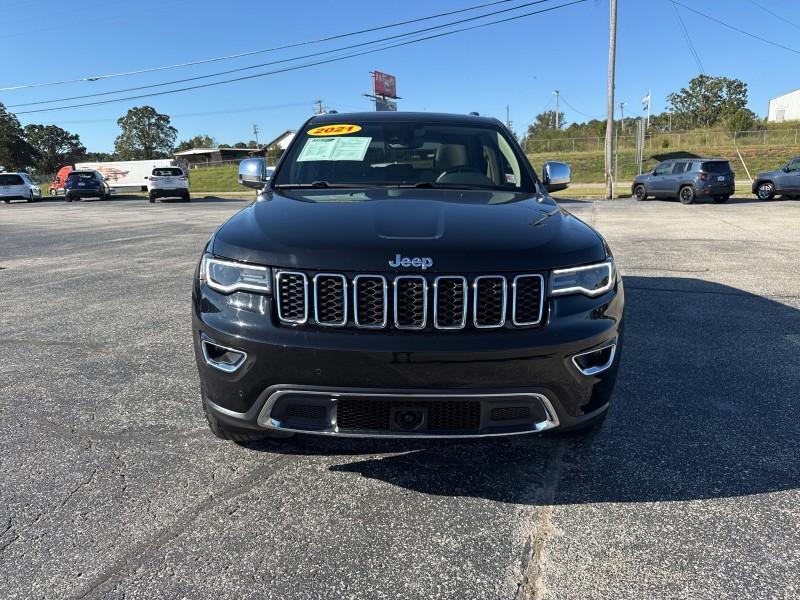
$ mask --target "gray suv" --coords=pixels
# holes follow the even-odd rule
[[[690,204],[699,198],[713,198],[714,202],[720,203],[728,200],[735,190],[735,177],[728,161],[724,159],[692,158],[672,159],[662,162],[651,171],[635,177],[632,186],[632,195],[638,200],[644,200],[650,196],[657,198],[678,198],[683,204]]]
[[[761,200],[772,200],[776,194],[791,197],[795,197],[800,196],[800,157],[796,157],[785,164],[777,170],[768,172],[762,172],[757,174],[752,186],[752,191]]]

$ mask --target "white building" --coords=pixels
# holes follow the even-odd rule
[[[800,120],[800,88],[770,100],[767,117],[768,122],[778,122]]]

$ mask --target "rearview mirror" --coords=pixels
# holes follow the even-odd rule
[[[268,180],[266,166],[266,162],[264,158],[252,158],[243,160],[239,164],[238,180],[240,184],[247,187],[255,189],[261,189]]]
[[[549,161],[544,163],[543,170],[543,182],[548,192],[552,192],[566,189],[569,185],[571,180],[571,170],[568,164],[554,161]]]

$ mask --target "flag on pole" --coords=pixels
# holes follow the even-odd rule
[[[644,111],[648,111],[650,106],[651,94],[651,92],[647,92],[649,93],[643,97],[642,100],[642,110]]]

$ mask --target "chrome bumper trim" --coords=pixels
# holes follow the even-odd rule
[[[457,439],[510,436],[538,433],[557,427],[560,423],[552,402],[544,395],[536,392],[479,394],[442,392],[436,393],[417,393],[345,392],[293,389],[281,389],[270,394],[259,413],[257,420],[258,425],[267,429],[281,431],[315,435],[358,438],[429,439],[437,439],[448,438]],[[271,410],[280,398],[285,395],[298,393],[326,397],[334,404],[340,396],[357,397],[381,397],[402,400],[413,398],[450,398],[479,399],[516,396],[539,400],[547,416],[546,420],[530,425],[529,429],[508,432],[465,434],[432,434],[420,432],[399,433],[395,432],[377,433],[340,432],[337,427],[335,415],[330,424],[331,428],[327,430],[294,429],[282,426],[281,422],[270,417]]]

